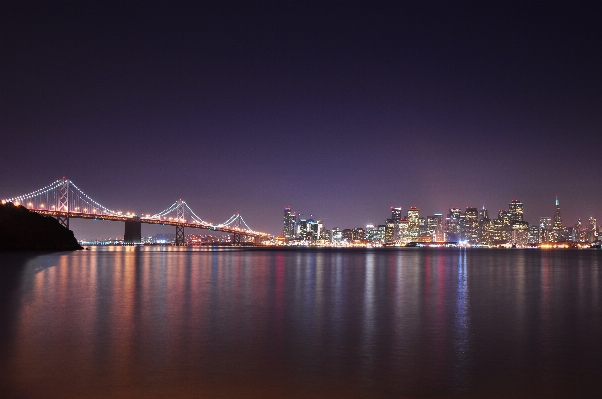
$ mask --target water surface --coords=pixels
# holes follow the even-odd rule
[[[28,398],[153,397],[270,398],[282,397],[417,398],[529,398],[602,397],[602,251],[476,250],[435,249],[375,250],[299,250],[289,251],[243,250],[202,251],[188,248],[100,247],[87,251],[50,254],[0,254],[0,391],[3,397]]]

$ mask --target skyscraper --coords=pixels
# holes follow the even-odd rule
[[[283,233],[285,240],[287,240],[295,238],[296,213],[291,211],[290,206],[284,206],[284,229]]]
[[[510,202],[509,206],[510,220],[510,225],[514,225],[518,223],[523,222],[523,203],[518,200],[519,199],[515,199]]]
[[[539,243],[546,243],[551,241],[552,229],[552,218],[550,217],[540,217],[539,231]]]
[[[556,207],[552,231],[553,231],[553,241],[559,242],[564,241],[564,228],[562,222],[559,203],[558,196],[557,194],[555,203]]]
[[[419,235],[419,231],[420,227],[419,222],[420,217],[419,214],[419,209],[416,207],[410,207],[407,213],[408,223],[408,239],[411,241],[416,241]]]
[[[479,212],[479,220],[489,220],[488,210],[486,209],[484,205],[483,205],[482,209]]]
[[[467,207],[465,211],[465,235],[464,239],[470,244],[474,245],[479,243],[479,235],[478,226],[479,228],[478,216],[479,212],[478,212],[477,208],[471,207]]]
[[[444,229],[443,222],[443,217],[441,213],[437,213],[427,218],[427,225],[428,231],[432,238],[432,241],[441,242],[445,241]]]
[[[446,219],[445,234],[445,240],[451,242],[456,242],[460,240],[462,227],[461,224],[461,212],[459,208],[454,207],[450,209]]]

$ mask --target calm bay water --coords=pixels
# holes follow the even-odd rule
[[[278,397],[343,398],[512,398],[551,397],[602,398],[602,251],[474,250],[239,250],[203,251],[186,248],[106,247],[71,253],[42,254],[0,254],[0,390],[2,398],[141,397],[273,398]]]

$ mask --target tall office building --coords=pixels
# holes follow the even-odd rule
[[[539,226],[533,225],[529,227],[528,232],[528,241],[526,241],[530,244],[537,244],[541,242],[540,239],[540,230]]]
[[[546,243],[551,241],[552,223],[552,218],[550,217],[540,217],[539,231],[539,243]]]
[[[442,214],[437,213],[432,216],[427,217],[427,225],[428,233],[432,236],[432,241],[437,242],[441,242],[445,241],[443,218]]]
[[[291,208],[288,206],[284,206],[284,228],[283,235],[286,241],[287,240],[295,238],[296,217],[296,213],[291,211]]]
[[[489,220],[488,210],[486,209],[484,205],[483,206],[481,210],[479,210],[479,220]]]
[[[479,222],[478,217],[479,213],[477,208],[471,207],[467,207],[465,211],[465,217],[464,228],[465,234],[464,239],[470,244],[474,245],[479,243]]]
[[[461,221],[461,212],[459,208],[454,208],[450,209],[446,219],[445,234],[445,240],[449,242],[456,242],[460,241],[462,228]]]
[[[597,221],[594,217],[590,217],[589,220],[589,230],[595,232],[596,237],[597,235]]]
[[[523,203],[516,199],[515,199],[510,202],[509,206],[510,220],[510,224],[513,225],[524,222],[523,221]]]
[[[586,241],[589,242],[593,242],[597,240],[598,238],[598,233],[597,222],[595,218],[591,217],[590,216],[586,235]]]
[[[392,219],[388,219],[386,220],[385,235],[385,242],[389,243],[393,241],[398,220],[396,221]]]
[[[556,194],[556,199],[555,203],[556,207],[553,224],[552,231],[553,241],[559,242],[564,240],[564,228],[562,222],[559,203],[558,197]]]
[[[407,213],[408,225],[407,233],[409,241],[416,241],[419,235],[420,229],[420,220],[419,209],[416,207],[410,207]]]
[[[402,208],[400,207],[391,207],[391,219],[394,221],[399,221],[402,217],[402,213],[401,215]]]

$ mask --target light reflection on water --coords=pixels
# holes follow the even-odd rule
[[[450,250],[284,251],[206,251],[177,248],[100,247],[93,250],[28,257],[3,254],[0,275],[0,391],[11,397],[326,397],[601,397],[602,307],[600,303],[601,251]]]

